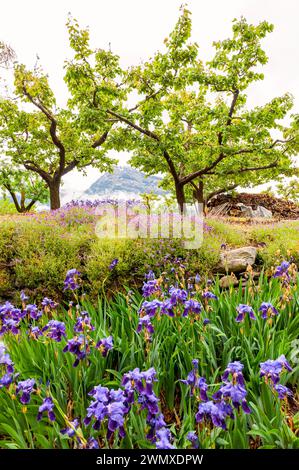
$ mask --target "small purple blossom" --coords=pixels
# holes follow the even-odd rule
[[[205,299],[211,299],[218,300],[218,297],[213,293],[209,291],[205,291],[204,293],[203,291],[202,297]]]
[[[198,449],[199,447],[199,441],[198,437],[195,432],[196,431],[191,431],[187,434],[186,438],[191,444],[193,449]]]
[[[54,405],[53,401],[51,397],[46,397],[43,401],[42,405],[40,406],[38,412],[37,419],[39,422],[42,418],[44,412],[45,413],[46,412],[50,421],[55,421],[55,415],[53,411],[54,407]]]
[[[264,319],[266,319],[273,316],[278,315],[278,311],[277,310],[271,303],[267,302],[263,302],[258,310],[262,312],[261,317]]]
[[[62,337],[66,337],[66,328],[64,323],[56,320],[50,320],[47,324],[42,330],[42,332],[43,332],[47,331],[47,336],[57,342],[61,342]]]
[[[76,418],[72,421],[69,421],[68,425],[67,427],[60,430],[61,434],[66,435],[69,437],[73,437],[75,435],[76,431],[76,430],[79,426],[79,420],[80,419]]]
[[[196,314],[200,314],[200,313],[202,309],[202,305],[197,301],[193,299],[188,299],[190,300],[185,301],[184,306],[184,310],[182,316],[189,316],[187,315],[193,313]]]
[[[64,290],[69,290],[73,291],[79,288],[80,286],[78,282],[78,280],[81,275],[81,273],[76,269],[72,269],[67,272],[66,277],[64,281]]]
[[[144,317],[140,317],[138,323],[137,329],[137,333],[141,333],[143,327],[151,336],[154,332],[154,328],[151,322],[149,315],[145,315]]]
[[[80,314],[82,315],[78,317],[75,325],[74,326],[74,331],[78,333],[89,331],[93,331],[95,329],[93,325],[91,323],[91,318],[89,317],[87,312],[84,311]]]
[[[164,427],[156,431],[156,438],[157,436],[156,447],[158,449],[172,449],[176,448],[171,444],[171,435],[170,430]]]
[[[283,385],[279,384],[274,386],[275,389],[278,394],[278,398],[282,400],[287,398],[289,396],[293,396],[293,394],[291,390],[287,387]]]
[[[236,309],[238,313],[237,317],[236,317],[235,321],[239,323],[239,322],[243,322],[245,318],[245,315],[248,314],[251,320],[256,320],[256,318],[253,310],[251,306],[244,304],[240,304]]]
[[[276,278],[280,277],[288,280],[290,276],[288,271],[290,266],[290,263],[286,261],[283,261],[280,265],[276,267],[273,277]]]
[[[143,311],[150,317],[154,317],[159,309],[161,308],[162,304],[162,302],[157,299],[155,299],[151,301],[144,301],[141,306],[139,310],[139,314],[140,313]]]
[[[74,363],[73,362],[73,367],[77,367],[80,361],[82,361],[86,356],[88,352],[88,351],[85,344],[85,339],[83,335],[78,336],[80,337],[75,337],[69,340],[68,340],[67,344],[63,350],[64,353],[69,352],[75,355],[76,359]]]
[[[109,266],[109,270],[112,271],[117,265],[119,261],[118,258],[114,258],[116,259],[113,259]]]
[[[96,345],[96,348],[99,349],[103,357],[106,357],[109,351],[113,349],[113,338],[114,337],[110,336],[109,337],[101,339]]]
[[[35,380],[33,379],[28,379],[23,381],[18,382],[16,389],[16,394],[21,396],[20,397],[20,402],[25,405],[29,403],[31,398],[31,394],[32,394],[35,384]]]
[[[142,291],[143,297],[147,298],[156,293],[161,291],[160,287],[158,283],[158,280],[154,279],[151,279],[143,284]]]

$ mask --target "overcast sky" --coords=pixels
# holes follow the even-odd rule
[[[65,25],[68,13],[75,17],[83,27],[89,26],[92,46],[106,48],[110,43],[113,51],[120,55],[124,66],[138,63],[163,47],[163,41],[172,29],[178,17],[181,0],[25,0],[0,0],[0,39],[10,44],[17,53],[18,60],[30,67],[36,62],[36,53],[40,58],[40,64],[49,75],[50,83],[56,94],[59,104],[63,104],[66,97],[65,86],[63,80],[63,64],[65,59],[71,55]],[[249,101],[251,105],[261,104],[275,96],[290,92],[295,98],[294,112],[299,112],[299,0],[188,0],[187,4],[192,13],[193,23],[192,37],[200,45],[200,54],[203,59],[208,59],[213,52],[211,45],[214,40],[222,39],[230,35],[232,19],[244,15],[251,23],[266,20],[275,24],[274,32],[264,40],[263,45],[269,57],[269,62],[264,68],[265,80],[257,84],[252,88]],[[83,190],[87,186],[98,176],[96,170],[90,170],[86,179],[73,174],[67,177],[65,182],[66,188],[75,185]],[[121,155],[121,162],[125,161],[125,155]]]

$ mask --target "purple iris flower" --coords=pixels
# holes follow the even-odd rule
[[[182,316],[186,317],[187,315],[192,313],[197,314],[198,314],[201,312],[202,308],[201,304],[197,301],[193,299],[191,299],[184,302],[184,310]]]
[[[15,335],[18,335],[20,332],[19,326],[20,322],[20,320],[15,320],[11,318],[4,318],[2,321],[2,326],[0,330],[0,336],[4,335],[6,333],[10,332]]]
[[[162,302],[161,307],[161,314],[165,314],[171,317],[174,317],[175,315],[174,310],[173,312],[173,307],[174,307],[170,299],[166,299],[166,300]]]
[[[40,406],[38,412],[37,419],[39,422],[42,418],[44,412],[45,413],[46,412],[50,421],[55,421],[55,415],[53,411],[54,407],[55,406],[51,397],[46,397],[43,401],[42,405]]]
[[[45,308],[49,307],[47,308],[53,309],[57,308],[58,304],[54,301],[46,297],[42,300],[41,305]]]
[[[36,320],[42,316],[42,312],[38,310],[38,307],[34,304],[28,304],[25,309],[24,309],[27,315],[29,315],[32,319]]]
[[[29,297],[27,296],[23,290],[20,292],[20,298],[22,302],[26,302],[24,301],[28,300]]]
[[[33,379],[29,379],[22,381],[18,382],[16,389],[16,393],[17,395],[21,395],[20,398],[20,402],[25,405],[29,403],[31,398],[31,395],[33,391],[35,384],[35,380]]]
[[[268,360],[262,363],[260,363],[260,376],[266,378],[266,380],[270,379],[275,386],[279,383],[280,377],[281,374],[284,369],[288,371],[292,371],[292,369],[290,365],[283,354],[278,359],[274,360]]]
[[[186,380],[179,380],[183,383],[189,386],[190,386],[190,395],[193,396],[198,388],[200,395],[200,399],[203,401],[208,401],[207,390],[208,390],[208,386],[204,377],[199,377],[198,372],[198,368],[199,362],[197,359],[193,359],[195,360],[192,360],[193,369],[189,373]]]
[[[145,275],[146,280],[153,280],[155,279],[155,275],[153,271],[152,270],[148,270],[150,271],[146,274]]]
[[[218,300],[218,297],[216,295],[209,291],[205,291],[204,293],[203,291],[202,297],[206,299],[213,299]]]
[[[196,431],[190,431],[187,435],[187,439],[191,444],[193,449],[198,449],[199,447],[199,441],[198,437],[195,432]]]
[[[104,419],[108,419],[107,428],[107,436],[108,440],[118,429],[120,438],[125,436],[124,423],[125,416],[127,412],[127,408],[125,403],[126,399],[124,391],[120,389],[116,390],[110,390],[106,387],[98,385],[88,394],[94,398],[87,410],[87,414],[84,423],[86,426],[94,419],[93,429],[97,430],[99,429]]]
[[[73,367],[77,367],[80,361],[84,359],[85,358],[87,354],[87,350],[85,347],[85,339],[83,335],[80,335],[82,336],[71,338],[73,339],[68,340],[67,344],[63,350],[64,353],[69,352],[75,355],[76,359],[74,363],[73,362]]]
[[[109,270],[113,270],[117,265],[119,261],[118,258],[114,258],[116,259],[113,259],[109,266]]]
[[[114,337],[110,336],[109,337],[101,339],[96,345],[96,348],[99,349],[103,357],[106,357],[109,351],[113,349],[113,338]]]
[[[261,317],[264,319],[266,319],[273,316],[278,315],[278,311],[277,310],[271,303],[267,302],[263,302],[258,310],[262,312]]]
[[[197,273],[194,278],[195,284],[199,284],[201,280],[201,278],[199,274]]]
[[[144,317],[139,318],[139,320],[137,328],[137,333],[141,333],[143,327],[151,336],[154,332],[154,328],[151,322],[149,315],[145,315]]]
[[[75,435],[75,431],[79,426],[79,420],[80,419],[76,418],[74,420],[69,422],[69,426],[68,426],[65,428],[60,430],[61,434],[66,435],[69,437],[73,437]]]
[[[276,278],[280,277],[289,279],[289,272],[288,272],[290,265],[290,263],[286,261],[283,261],[280,265],[276,267],[273,277]]]
[[[203,321],[203,325],[205,326],[210,323],[211,323],[211,320],[207,318],[206,317]]]
[[[150,317],[154,317],[156,314],[159,308],[161,308],[162,304],[162,302],[157,299],[155,299],[151,301],[144,301],[141,306],[139,310],[139,313],[143,311]]]
[[[4,345],[2,344],[0,344],[0,366],[5,366],[6,372],[11,373],[13,373],[14,369],[14,365],[8,353],[6,353],[6,349]]]
[[[241,406],[244,412],[247,413],[251,413],[251,411],[247,404],[246,399],[247,392],[245,388],[238,384],[228,383],[224,385],[220,388],[220,389],[213,397],[217,399],[221,397],[226,398],[224,399],[230,398],[234,407],[237,409]]]
[[[73,291],[79,288],[80,286],[78,282],[78,278],[82,275],[81,274],[77,269],[72,269],[67,272],[66,277],[64,283],[64,290],[71,290]]]
[[[256,320],[256,318],[253,310],[251,306],[243,304],[240,304],[236,309],[238,313],[238,314],[235,320],[237,321],[235,322],[243,322],[245,318],[245,316],[247,313],[252,320]]]
[[[283,385],[279,384],[274,386],[275,389],[278,394],[279,399],[286,399],[288,395],[289,396],[293,396],[293,394],[291,390],[287,387]]]
[[[154,294],[161,291],[160,287],[157,280],[155,279],[151,280],[148,280],[150,281],[144,283],[142,289],[142,294],[144,298],[149,297]]]
[[[41,329],[37,326],[30,326],[28,332],[28,336],[36,340],[39,338],[37,337],[43,336],[43,333]]]
[[[47,336],[57,342],[61,342],[62,337],[66,337],[66,328],[64,323],[56,320],[50,320],[47,324],[42,330],[42,332],[43,332],[47,331]]]
[[[218,403],[214,403],[212,400],[207,402],[201,402],[198,407],[198,411],[195,417],[197,423],[202,422],[205,418],[211,421],[215,427],[220,427],[226,431],[226,421],[227,417],[234,418],[232,408],[229,404],[222,401]]]
[[[74,331],[78,333],[89,331],[93,331],[95,329],[93,325],[91,323],[91,319],[87,312],[86,313],[85,311],[80,314],[82,315],[78,317],[75,325],[74,326]]]
[[[159,449],[172,449],[176,448],[171,444],[171,434],[169,430],[169,429],[165,428],[165,427],[158,430],[157,429],[156,435],[157,439],[156,444],[156,448]]]
[[[234,361],[236,362],[229,363],[226,368],[222,376],[222,381],[226,383],[227,383],[230,375],[231,375],[234,383],[238,383],[239,385],[244,386],[245,385],[242,371],[244,367],[242,363],[238,361]]]
[[[169,290],[170,297],[170,301],[173,306],[177,305],[179,303],[183,303],[187,301],[188,295],[187,291],[183,289],[180,289],[175,287],[171,287]]]
[[[99,449],[99,445],[96,439],[92,437],[91,437],[87,439],[87,444],[83,446],[82,443],[79,446],[79,448],[90,449]]]

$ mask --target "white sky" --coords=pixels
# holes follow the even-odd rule
[[[163,47],[163,41],[172,29],[178,17],[180,6],[184,0],[0,0],[0,39],[10,44],[16,52],[19,60],[30,67],[34,65],[38,53],[42,67],[49,75],[50,82],[60,105],[65,102],[66,92],[63,76],[63,64],[65,59],[71,56],[65,25],[69,11],[79,22],[82,27],[89,26],[92,46],[106,48],[110,42],[112,50],[120,55],[124,66],[138,63]],[[250,93],[250,105],[261,104],[275,96],[290,92],[295,96],[294,112],[299,112],[299,0],[188,0],[187,4],[192,13],[193,23],[192,37],[200,45],[200,55],[204,60],[212,55],[211,43],[215,40],[222,39],[230,35],[232,19],[244,15],[251,23],[266,20],[275,24],[275,30],[262,42],[269,57],[269,62],[263,69],[265,80],[254,85]],[[83,177],[73,173],[65,178],[65,189],[75,188],[83,191],[100,174],[95,170],[88,170],[88,177]],[[120,157],[120,163],[125,162],[126,157],[123,153]]]

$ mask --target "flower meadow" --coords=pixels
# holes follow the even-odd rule
[[[299,412],[298,389],[299,365],[299,297],[297,268],[291,261],[283,260],[267,277],[263,272],[257,281],[249,269],[247,285],[222,291],[217,280],[202,279],[199,273],[186,280],[184,265],[175,266],[158,276],[153,270],[146,273],[141,291],[127,289],[108,300],[102,292],[96,305],[90,302],[84,292],[84,282],[80,271],[74,268],[66,272],[64,290],[73,300],[59,304],[47,297],[35,305],[23,290],[17,303],[4,302],[0,307],[0,447],[5,448],[78,448],[82,449],[99,448],[203,449],[216,448],[299,448]],[[111,259],[108,269],[112,271],[118,266],[119,259]]]

